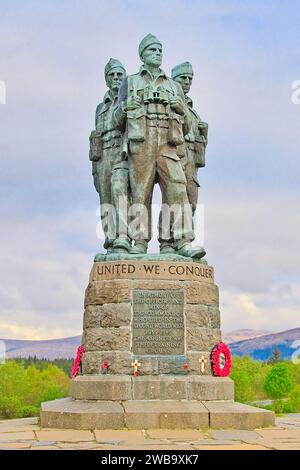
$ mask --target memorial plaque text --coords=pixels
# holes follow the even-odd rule
[[[133,345],[132,343],[133,354],[140,355],[181,355],[185,353],[184,348],[184,290],[149,290],[135,289],[133,293]]]

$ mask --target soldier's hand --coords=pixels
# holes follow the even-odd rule
[[[184,105],[182,99],[178,96],[172,96],[170,99],[170,104],[171,108],[179,114],[182,115],[184,114]]]
[[[133,96],[129,96],[129,97],[127,100],[127,110],[134,110],[140,107],[141,105],[141,99],[140,97],[136,95],[131,95]]]

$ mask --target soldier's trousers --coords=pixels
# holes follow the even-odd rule
[[[171,214],[171,219],[167,223],[168,227],[164,227],[166,235],[162,237],[165,241],[171,238],[176,231],[177,246],[179,247],[194,238],[191,221],[192,217],[186,189],[186,179],[180,159],[176,152],[176,146],[171,146],[168,142],[168,121],[153,120],[153,121],[147,119],[147,123],[145,141],[141,142],[130,141],[129,146],[129,156],[128,160],[130,185],[133,205],[141,205],[141,209],[146,211],[147,219],[146,223],[135,224],[134,222],[130,224],[131,230],[130,237],[136,240],[143,240],[148,241],[152,238],[151,206],[154,184],[158,182],[161,189],[163,202],[169,207],[177,207],[177,210]],[[132,206],[137,211],[138,206]],[[164,217],[162,221],[164,225]]]
[[[187,182],[187,192],[189,201],[192,207],[193,216],[196,210],[198,199],[198,192],[199,184],[197,176],[197,169],[195,165],[194,152],[187,146],[186,152],[186,156],[182,160],[183,167]]]
[[[129,194],[128,162],[121,159],[121,149],[120,145],[102,149],[102,158],[97,162],[93,162],[93,174],[95,187],[100,197],[101,217],[103,230],[105,235],[105,242],[104,247],[108,249],[116,238],[128,239],[128,230],[127,219],[130,195]]]

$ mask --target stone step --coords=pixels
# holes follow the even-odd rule
[[[226,377],[198,376],[195,375],[187,376],[162,375],[158,376],[142,376],[110,375],[106,374],[104,375],[85,375],[76,377],[72,382],[72,398],[79,400],[106,400],[113,401],[138,400],[196,400],[200,401],[213,400],[234,400],[234,383],[230,378]]]
[[[93,402],[91,401],[77,401],[70,398],[65,398],[42,403],[41,408],[41,427],[46,428],[69,429],[89,430],[90,429],[120,429],[125,428],[125,422],[124,409],[119,403],[110,401]]]
[[[232,428],[249,430],[261,427],[266,427],[275,424],[275,413],[259,408],[236,402],[208,401],[204,403],[209,412],[210,420],[210,427],[214,428],[227,429]]]
[[[207,409],[201,402],[195,401],[160,400],[147,401],[131,400],[123,403],[125,415],[126,427],[129,429],[188,429],[186,428],[196,429],[207,428],[209,424],[209,414]]]
[[[118,403],[111,401],[92,401],[74,400],[67,398],[43,403],[41,413],[41,426],[48,428],[71,429],[149,429],[153,428],[162,429],[197,429],[209,427],[223,429],[233,428],[238,429],[252,429],[274,425],[275,417],[272,412],[231,401],[218,401],[214,402],[185,400],[130,400]]]

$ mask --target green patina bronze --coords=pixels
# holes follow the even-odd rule
[[[171,78],[160,68],[162,61],[162,44],[154,35],[148,34],[139,44],[139,56],[143,63],[136,74],[125,76],[125,69],[119,61],[111,58],[105,69],[105,78],[109,89],[96,111],[96,130],[92,132],[90,158],[93,162],[94,184],[100,196],[102,218],[104,219],[106,204],[112,204],[116,210],[117,219],[123,222],[116,226],[115,220],[102,222],[106,238],[104,246],[107,250],[106,257],[120,252],[124,256],[145,255],[152,235],[151,228],[151,207],[154,184],[159,183],[164,205],[170,208],[176,205],[192,215],[196,208],[198,192],[197,168],[205,165],[205,148],[207,141],[207,124],[203,122],[193,108],[192,101],[187,95],[192,81],[193,73],[191,65],[187,62],[174,67]],[[168,227],[163,226],[161,213],[159,228],[160,256],[182,256],[186,258],[201,259],[205,254],[203,247],[192,247],[191,242],[195,239],[192,224],[186,224],[182,229],[180,238],[175,235],[179,216],[173,214],[168,223]],[[127,228],[130,223],[130,215],[126,210],[130,205],[145,207],[148,217],[148,227],[141,224],[130,224],[130,232]],[[126,209],[121,211],[118,205],[120,197],[126,200]],[[111,237],[108,225],[113,226],[115,235]]]
[[[189,110],[192,124],[189,133],[185,135],[185,145],[180,146],[179,153],[183,156],[182,161],[187,181],[187,188],[189,201],[192,207],[193,214],[195,212],[198,199],[198,190],[199,184],[197,174],[197,168],[205,166],[205,152],[207,141],[208,125],[202,120],[194,109],[192,99],[188,96],[192,83],[194,75],[192,65],[188,62],[184,62],[174,67],[171,72],[172,78],[181,85],[185,96],[185,100]]]
[[[118,249],[126,251],[130,250],[130,243],[127,234],[127,230],[122,233],[115,225],[123,216],[123,222],[120,227],[127,227],[127,211],[119,210],[119,200],[124,201],[127,207],[129,204],[129,190],[128,163],[127,159],[123,157],[121,152],[123,137],[123,133],[117,129],[113,116],[114,110],[117,104],[118,91],[121,83],[126,74],[124,66],[117,59],[110,59],[105,68],[105,77],[106,83],[109,89],[103,98],[103,102],[98,105],[96,109],[95,123],[96,131],[93,131],[90,138],[91,144],[90,159],[92,159],[94,184],[97,191],[99,193],[101,206],[101,216],[104,222],[103,229],[106,237],[104,246],[108,251],[108,253]],[[111,205],[116,209],[116,217],[105,217]],[[118,235],[112,238],[109,233]]]

